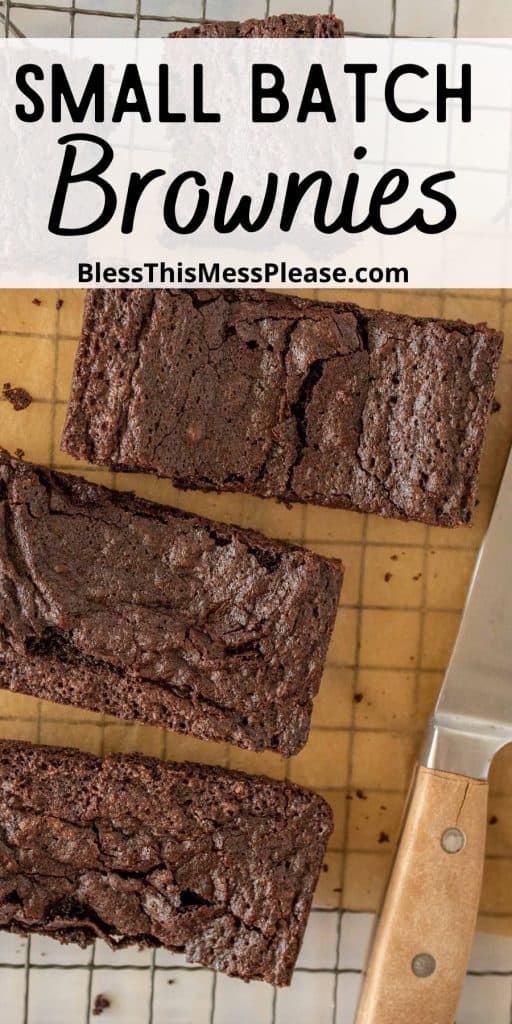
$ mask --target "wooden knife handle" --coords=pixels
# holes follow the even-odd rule
[[[453,1024],[469,957],[477,917],[483,870],[487,817],[487,783],[418,766],[413,779],[397,853],[371,953],[356,1024]]]

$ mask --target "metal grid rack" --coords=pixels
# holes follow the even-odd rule
[[[371,920],[369,915],[344,915],[334,908],[315,909],[291,990],[285,994],[261,985],[247,986],[207,971],[185,965],[179,958],[160,951],[151,953],[125,952],[112,957],[101,943],[85,953],[36,939],[14,940],[0,946],[0,980],[6,970],[19,980],[10,995],[0,988],[0,1018],[4,1024],[65,1024],[89,1024],[97,992],[112,996],[112,1006],[104,1015],[105,1022],[144,1024],[234,1024],[244,1018],[244,1024],[310,1024],[351,1024],[363,962],[363,950]],[[107,35],[161,35],[185,25],[220,17],[264,16],[287,9],[328,12],[344,15],[343,0],[319,0],[315,4],[274,0],[240,0],[238,4],[216,0],[94,0],[81,4],[76,0],[61,0],[48,4],[17,0],[0,0],[0,17],[6,35],[100,35],[103,24]],[[478,963],[469,976],[469,988],[485,974],[504,983],[507,1015],[492,1024],[512,1023],[512,956],[505,969],[481,969]],[[387,7],[388,31],[374,32],[369,8],[366,27],[361,21],[353,35],[398,35],[400,8],[412,0],[375,0],[374,6]],[[461,0],[447,0],[452,35],[458,35]],[[355,955],[351,941],[353,930],[365,932]],[[48,997],[48,1015],[54,1002],[55,1016],[41,1016],[40,1007],[45,1004],[44,989]],[[33,1011],[33,993],[37,994],[38,1014]],[[426,542],[422,554],[424,569],[428,553]],[[365,524],[362,545],[369,543]],[[362,564],[358,600],[361,604]],[[51,29],[47,32],[45,18],[51,19]],[[55,370],[52,398],[55,402]],[[349,30],[351,18],[344,16]]]
[[[399,15],[401,6],[412,5],[409,0],[380,0],[360,5],[363,11],[358,30],[350,30],[350,16],[346,16],[346,7],[354,7],[354,0],[319,0],[315,4],[298,0],[291,4],[286,0],[282,4],[275,0],[171,0],[104,0],[83,1],[77,0],[56,0],[52,3],[41,3],[36,0],[0,0],[0,16],[5,34],[20,37],[40,34],[66,36],[101,34],[101,20],[106,35],[133,36],[163,35],[186,25],[221,18],[263,17],[286,10],[327,13],[333,13],[346,18],[346,34],[360,36],[395,36],[412,34],[400,31]],[[447,0],[442,24],[434,18],[431,30],[426,34],[458,36],[461,0]],[[54,31],[48,31],[51,15],[57,16]],[[377,29],[373,20],[378,8]],[[45,17],[44,27],[38,16]]]

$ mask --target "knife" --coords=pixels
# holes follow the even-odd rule
[[[457,638],[409,792],[397,853],[373,942],[355,1024],[453,1024],[469,958],[478,910],[484,862],[487,816],[488,776],[492,759],[501,748],[512,741],[512,581],[510,569],[512,544],[512,457],[510,453],[492,518],[477,561]]]

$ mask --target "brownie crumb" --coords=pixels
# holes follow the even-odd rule
[[[489,825],[495,825],[497,824],[499,819],[498,818],[496,815],[492,815],[489,819]]]
[[[342,893],[343,891],[342,887],[336,887],[335,889],[334,887],[332,891],[335,893]]]
[[[501,409],[501,403],[497,399],[493,399],[491,406],[491,414],[495,414],[499,412]]]
[[[360,800],[366,800],[367,796],[366,795],[362,789],[356,789],[356,797]]]
[[[394,554],[390,556],[390,557],[392,561],[398,561],[398,557],[400,557],[396,554]]]
[[[108,1009],[111,1005],[110,999],[101,993],[96,996],[92,1013],[95,1017],[103,1014],[104,1010]]]
[[[58,312],[62,307],[64,303],[64,300],[62,299],[58,299],[55,304],[55,307]]]
[[[168,979],[167,984],[169,985],[173,985],[175,983],[175,979]]]
[[[388,572],[386,572],[384,576],[385,583],[386,582],[390,582],[390,581],[392,578],[392,573]]]
[[[412,577],[413,581],[419,581],[422,577],[423,574],[420,572]]]
[[[36,297],[32,299],[32,304],[36,306],[41,306],[42,303],[40,299]]]
[[[380,844],[385,844],[390,842],[390,840],[389,836],[386,832],[382,831],[379,833],[378,842]]]
[[[15,449],[15,457],[20,460],[23,460],[25,453],[23,449],[19,448]]]
[[[322,870],[324,873],[328,873],[329,869],[329,865],[328,864],[324,862],[322,866]]]
[[[354,694],[354,702],[358,704],[362,702],[364,698],[364,694],[359,692]]]
[[[4,397],[8,400],[16,411],[20,411],[26,409],[32,402],[32,397],[28,391],[21,387],[11,387],[11,383],[4,383],[3,388]]]

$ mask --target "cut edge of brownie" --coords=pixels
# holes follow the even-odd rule
[[[165,679],[148,678],[109,662],[104,651],[98,658],[81,650],[65,630],[49,627],[39,639],[35,634],[23,656],[12,641],[7,621],[2,624],[0,643],[0,686],[11,691],[112,715],[125,720],[140,720],[201,739],[233,743],[243,748],[258,751],[269,749],[288,757],[298,753],[306,743],[309,733],[314,699],[319,689],[328,646],[333,631],[344,569],[340,560],[330,560],[289,543],[270,539],[254,531],[228,525],[137,497],[130,492],[114,491],[79,477],[37,467],[2,452],[0,456],[0,473],[26,470],[57,494],[71,495],[72,507],[90,509],[101,519],[101,501],[106,501],[113,509],[170,523],[176,518],[206,531],[223,550],[228,543],[244,547],[269,574],[284,557],[297,555],[301,566],[297,583],[304,598],[295,612],[298,631],[306,630],[305,616],[324,613],[325,623],[303,650],[309,650],[302,683],[272,701],[275,706],[264,714],[259,705],[246,709],[247,696],[236,706],[228,702],[224,705]],[[274,678],[270,671],[261,684],[262,701]],[[7,484],[0,480],[0,504],[9,500]],[[228,661],[227,672],[236,675],[237,667]],[[10,540],[11,558],[17,556]],[[319,609],[312,605],[315,594]]]
[[[30,815],[32,835],[29,873],[44,899],[44,881],[55,876],[44,868],[59,857],[52,850],[66,850],[66,871],[57,873],[48,890],[50,907],[43,909],[41,920],[22,921],[23,899],[19,895],[9,903],[9,895],[17,894],[16,881],[24,872],[16,857],[19,848],[11,838],[9,848],[14,889],[10,892],[8,878],[0,897],[0,929],[21,935],[42,934],[65,944],[73,942],[84,948],[100,936],[114,951],[131,946],[184,951],[187,961],[218,970],[247,981],[259,979],[278,986],[289,986],[300,950],[329,838],[333,830],[333,813],[327,801],[315,792],[293,783],[195,762],[165,762],[137,754],[108,754],[102,757],[68,747],[56,747],[15,740],[0,740],[0,827],[12,816]],[[257,820],[274,819],[273,852],[265,868],[267,884],[280,886],[280,871],[290,870],[289,857],[293,859],[295,894],[285,918],[276,917],[276,927],[267,928],[265,906],[256,900],[253,913],[247,904],[243,878],[232,862],[231,873],[240,890],[223,895],[222,877],[209,900],[200,895],[201,879],[190,856],[178,876],[183,891],[178,902],[178,921],[189,912],[198,925],[184,945],[165,936],[166,919],[157,899],[154,917],[143,900],[139,908],[154,930],[135,932],[118,927],[116,904],[126,899],[127,923],[131,926],[130,893],[150,888],[154,904],[159,892],[157,871],[174,869],[175,846],[181,841],[195,841],[176,837],[165,854],[162,839],[175,833],[175,823],[185,811],[199,833],[198,853],[202,850],[201,836],[220,830],[219,840],[201,863],[204,884],[220,857],[228,876],[233,857],[222,841],[222,826],[227,821],[232,850],[238,822],[250,821],[248,836],[239,825],[240,843],[248,842],[257,858],[263,836]],[[155,843],[152,825],[159,842],[158,865],[142,862]],[[129,871],[123,865],[123,846],[115,842],[115,830],[123,823],[125,848]],[[281,834],[286,840],[288,830],[292,846],[282,845],[281,864],[277,856]],[[145,837],[137,866],[137,836],[142,832]],[[38,843],[42,846],[43,868],[37,873]],[[78,833],[80,850],[88,849],[75,867]],[[44,832],[46,817],[51,823],[49,845]],[[94,864],[94,848],[101,858],[93,871],[88,859]],[[56,842],[61,823],[65,833],[64,842]],[[111,906],[104,893],[119,894]],[[164,809],[155,821],[154,805]],[[256,950],[251,949],[251,935],[255,938]],[[129,808],[138,807],[135,820]],[[171,890],[171,908],[177,902]],[[223,928],[215,928],[219,916]]]
[[[344,34],[344,22],[332,14],[307,15],[289,13],[291,14],[271,15],[262,19],[251,18],[241,22],[235,21],[207,21],[170,33],[169,38],[292,38],[296,39],[307,38],[342,38]]]

